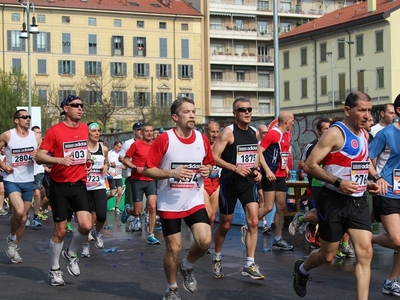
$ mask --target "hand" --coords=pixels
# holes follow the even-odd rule
[[[199,173],[202,177],[206,178],[210,175],[210,171],[209,167],[208,167],[205,165],[201,165],[199,169]]]
[[[60,164],[67,166],[71,166],[73,164],[74,160],[73,156],[74,154],[72,151],[70,154],[62,158]]]
[[[15,170],[10,166],[6,165],[3,170],[4,170],[5,173],[10,174]]]
[[[238,165],[240,166],[236,166],[236,168],[235,173],[241,176],[245,177],[251,173],[252,172],[251,168],[242,166]]]
[[[36,158],[37,150],[38,149],[34,149],[32,152],[32,158],[35,159]]]
[[[349,194],[356,193],[359,185],[358,183],[350,180],[342,180],[340,185],[339,188],[344,194]]]
[[[377,195],[379,193],[383,195],[384,193],[381,192],[381,186],[377,183],[371,182],[367,182],[367,191],[372,195]]]
[[[144,168],[142,167],[137,167],[136,172],[140,174],[144,174],[143,173]]]
[[[270,170],[266,172],[266,176],[269,181],[273,181],[277,179],[276,178],[275,174],[271,171]]]
[[[177,168],[172,170],[172,177],[177,181],[181,181],[185,182],[190,181],[193,175],[193,171],[189,169],[188,169],[187,165],[182,165]]]
[[[261,181],[262,177],[262,176],[261,172],[257,170],[253,170],[254,178],[255,183],[257,184]]]
[[[110,166],[112,167],[110,168],[116,168],[116,163],[115,162],[111,162]]]

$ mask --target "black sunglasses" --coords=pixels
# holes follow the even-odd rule
[[[79,107],[83,108],[83,104],[81,103],[74,103],[67,105],[70,106],[74,108],[78,108]]]
[[[31,115],[21,115],[23,116],[19,116],[18,119],[22,119],[21,118],[25,120],[27,119],[31,119]]]
[[[249,112],[249,113],[252,112],[252,107],[240,107],[235,109],[236,111],[244,113]]]

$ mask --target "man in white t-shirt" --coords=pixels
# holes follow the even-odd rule
[[[108,172],[112,179],[108,178],[109,182],[110,191],[109,198],[111,198],[117,195],[116,200],[114,211],[118,214],[120,214],[119,206],[122,196],[123,191],[122,188],[122,169],[125,167],[119,159],[119,157],[122,147],[122,141],[115,141],[113,146],[113,150],[109,151],[108,156],[108,160],[110,164],[110,168]]]
[[[393,104],[388,103],[381,106],[379,114],[380,114],[380,122],[375,125],[371,127],[371,134],[372,134],[374,138],[375,136],[380,130],[393,123],[393,121],[395,117],[395,112]]]

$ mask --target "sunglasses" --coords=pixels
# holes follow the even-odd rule
[[[252,112],[252,107],[241,107],[239,108],[234,109],[236,110],[236,111],[244,113],[249,112],[249,113]]]
[[[83,104],[81,103],[74,103],[67,105],[70,106],[74,108],[76,108],[81,107],[83,110]]]
[[[25,120],[27,119],[31,119],[31,115],[21,115],[23,116],[19,116],[18,119],[22,119],[21,118]]]

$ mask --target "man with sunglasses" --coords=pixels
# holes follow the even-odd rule
[[[5,147],[6,162],[0,161],[0,166],[4,171],[3,179],[7,197],[9,197],[10,205],[13,209],[13,213],[10,220],[10,233],[7,239],[6,255],[10,258],[12,263],[21,263],[22,259],[18,252],[18,244],[24,231],[28,213],[30,209],[34,188],[34,167],[33,160],[36,156],[37,148],[41,141],[30,128],[31,116],[26,109],[20,109],[15,112],[14,117],[15,128],[7,131],[0,135],[0,148]]]
[[[254,259],[258,235],[258,212],[259,206],[257,192],[257,184],[261,179],[261,173],[253,167],[258,166],[257,148],[258,142],[258,133],[256,129],[250,126],[252,108],[249,99],[240,97],[233,102],[233,113],[235,118],[235,122],[225,128],[216,140],[213,150],[213,156],[217,166],[222,168],[220,180],[219,208],[220,214],[220,222],[215,232],[215,251],[212,261],[213,266],[212,269],[214,278],[222,278],[224,275],[221,262],[222,254],[222,248],[226,235],[230,228],[237,199],[240,201],[246,214],[246,218],[248,229],[245,241],[247,258],[246,263],[242,271],[241,275],[257,280],[264,279],[264,275],[259,271],[259,266],[255,263]]]
[[[87,171],[90,171],[93,163],[88,152],[88,126],[80,122],[83,112],[83,105],[81,99],[74,95],[68,95],[61,103],[62,112],[65,116],[65,120],[51,127],[47,132],[36,157],[37,163],[42,164],[52,165],[50,189],[50,202],[53,212],[54,232],[49,244],[49,249],[51,261],[51,268],[49,272],[50,283],[54,286],[65,285],[59,263],[60,254],[68,262],[67,269],[72,276],[80,276],[77,254],[93,225],[89,199],[86,191]],[[72,207],[78,222],[78,229],[74,231],[70,246],[63,251],[63,246],[66,230],[68,207]]]

